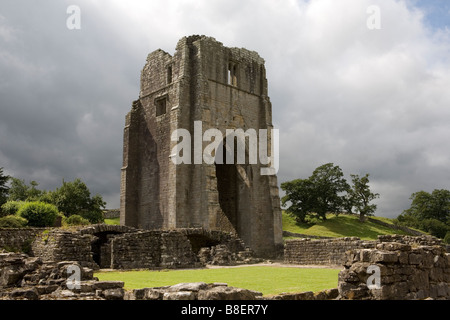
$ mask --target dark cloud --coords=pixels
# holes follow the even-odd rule
[[[42,188],[53,189],[64,179],[82,178],[94,193],[102,194],[110,207],[118,207],[124,118],[139,93],[139,75],[148,53],[160,48],[173,54],[178,39],[189,34],[207,34],[229,46],[245,47],[258,52],[266,61],[274,124],[280,128],[280,161],[279,182],[308,177],[317,166],[329,162],[339,165],[347,176],[352,173],[370,173],[372,189],[380,194],[378,215],[395,216],[408,206],[410,194],[415,191],[449,187],[450,144],[449,139],[450,33],[441,24],[430,28],[426,5],[421,1],[378,1],[381,11],[381,30],[368,30],[366,9],[373,1],[348,0],[292,1],[183,1],[77,1],[81,11],[81,30],[68,30],[66,25],[68,1],[40,1],[2,0],[0,8],[0,163],[10,175],[40,182]]]

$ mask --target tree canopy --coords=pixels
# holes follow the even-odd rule
[[[10,178],[10,176],[5,175],[3,172],[3,167],[0,167],[0,206],[6,202],[8,200],[9,188],[7,184]]]
[[[294,216],[301,222],[305,222],[318,218],[326,221],[326,213],[333,213],[338,214],[344,211],[352,214],[354,209],[360,216],[362,222],[365,216],[373,214],[376,209],[376,205],[370,202],[380,195],[371,192],[369,185],[369,173],[362,177],[358,175],[351,175],[353,186],[348,184],[340,167],[331,163],[327,163],[316,168],[308,179],[298,179],[281,183],[281,189],[286,192],[282,199],[282,205],[287,207],[285,211]]]
[[[410,208],[403,211],[403,213],[397,217],[397,222],[400,224],[420,229],[433,235],[442,238],[450,237],[450,191],[443,189],[434,189],[431,193],[424,191],[414,192],[409,199],[412,200]]]

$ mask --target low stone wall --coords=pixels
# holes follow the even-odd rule
[[[286,241],[284,253],[284,263],[307,265],[337,265],[342,266],[346,261],[345,253],[349,250],[360,249],[375,248],[378,242],[396,242],[408,244],[416,246],[419,245],[435,245],[442,246],[442,240],[428,235],[415,236],[397,235],[380,235],[377,240],[361,240],[357,237],[348,237],[328,239],[319,239],[321,240],[307,238],[288,240]]]
[[[345,252],[348,250],[360,248],[371,248],[375,247],[375,241],[363,241],[356,237],[346,237],[342,238],[314,240],[308,238],[291,240],[286,241],[284,253],[284,263],[307,265],[337,265],[341,266],[345,261]]]
[[[37,235],[48,229],[42,228],[22,228],[18,229],[14,228],[2,228],[0,231],[0,249],[4,249],[7,251],[31,253],[31,245]]]
[[[120,216],[120,209],[108,209],[103,211],[103,217],[106,219],[110,219],[119,218]]]
[[[444,247],[436,244],[438,239],[422,237],[415,239],[411,237],[394,237],[384,236],[379,238],[379,242],[374,249],[361,249],[349,250],[346,255],[345,269],[340,272],[338,285],[339,299],[359,299],[392,300],[424,299],[428,298],[437,299],[450,299],[450,254],[446,253]],[[425,245],[419,243],[431,244]]]
[[[141,231],[136,233],[129,233],[113,237],[111,243],[111,268],[118,269],[149,268],[186,268],[198,266],[195,255],[186,236],[180,232],[172,231],[165,232],[159,231]]]
[[[0,229],[0,250],[22,252],[41,258],[44,262],[57,261],[80,261],[83,265],[92,268],[136,269],[141,268],[190,268],[203,266],[206,264],[229,265],[260,262],[262,260],[253,257],[253,252],[245,246],[241,239],[229,233],[194,228],[190,229],[160,230],[141,230],[129,227],[103,224],[98,224],[82,227],[76,227],[68,229],[52,228]]]
[[[92,255],[91,246],[92,236],[81,234],[59,229],[52,230],[46,230],[37,235],[32,244],[32,251],[34,256],[39,257],[45,262],[56,261],[63,261],[68,260],[79,261],[83,266],[98,267],[94,261]]]

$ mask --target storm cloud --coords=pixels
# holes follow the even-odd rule
[[[256,51],[265,59],[275,126],[280,129],[280,159],[279,182],[308,177],[318,165],[330,162],[340,166],[346,175],[370,173],[372,191],[380,193],[376,215],[395,217],[408,207],[411,193],[421,190],[431,191],[436,188],[450,188],[450,54],[449,5],[438,2],[379,0],[258,1],[254,0],[182,1],[44,1],[3,0],[0,5],[0,165],[9,174],[27,181],[36,180],[42,189],[53,189],[65,181],[80,177],[94,193],[101,193],[110,208],[119,207],[120,174],[124,117],[139,94],[139,79],[147,54],[159,48],[173,54],[177,40],[187,35],[202,34],[214,37],[228,46],[244,47]],[[67,28],[66,21],[70,16],[66,11],[69,5],[77,5],[81,11],[81,30]],[[367,28],[368,8],[373,4],[380,9],[380,29]]]

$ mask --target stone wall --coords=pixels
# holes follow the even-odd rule
[[[186,268],[199,266],[196,261],[196,257],[192,250],[189,241],[185,235],[176,231],[161,232],[163,231],[141,231],[136,233],[128,233],[114,237],[111,242],[111,268],[120,269],[147,268]]]
[[[339,282],[338,287],[340,299],[402,300],[431,298],[436,299],[450,299],[450,254],[445,252],[445,248],[438,244],[438,239],[419,237],[381,236],[375,249],[359,249],[349,250],[346,255],[345,269],[339,273]],[[374,280],[375,275],[374,271],[376,267],[379,271],[379,284]]]
[[[47,230],[42,232],[38,235],[36,237],[32,244],[32,251],[34,256],[39,257],[45,262],[54,261],[63,261],[68,260],[79,261],[83,266],[96,267],[97,266],[92,257],[91,245],[92,237],[91,235],[86,235],[59,229],[55,229],[53,230]]]
[[[284,259],[285,263],[308,265],[344,265],[346,261],[346,256],[345,254],[347,250],[375,248],[378,242],[398,242],[413,245],[442,245],[441,239],[426,235],[416,236],[394,235],[380,235],[377,240],[361,240],[357,237],[348,237],[328,239],[319,239],[321,240],[307,238],[288,240],[286,242],[284,252]]]
[[[0,230],[0,249],[4,249],[7,251],[24,252],[29,253],[31,250],[31,245],[37,235],[47,229],[43,228],[19,228],[21,229],[13,228],[5,228]]]
[[[313,240],[308,238],[291,240],[286,241],[284,252],[284,262],[286,263],[308,265],[342,265],[345,261],[345,252],[348,250],[360,248],[371,248],[375,247],[375,241],[363,241],[356,237],[345,237],[343,238]]]

